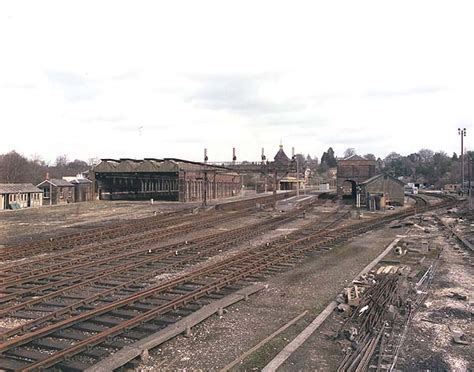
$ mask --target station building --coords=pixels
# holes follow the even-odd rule
[[[102,200],[159,200],[178,201],[182,202],[208,200],[230,197],[240,194],[241,188],[241,178],[239,174],[225,167],[173,158],[158,159],[152,158],[146,158],[142,160],[124,158],[120,159],[102,159],[100,163],[91,170],[89,177],[95,184],[94,193],[96,198]]]
[[[385,173],[376,173],[376,161],[366,159],[358,155],[353,155],[344,159],[338,159],[337,164],[337,193],[339,198],[349,197],[355,200],[358,194],[360,195],[361,205],[373,210],[377,210],[384,209],[387,204],[396,205],[404,205],[404,189],[405,183],[390,175]]]

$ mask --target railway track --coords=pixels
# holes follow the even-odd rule
[[[97,249],[100,244],[116,240],[121,244],[135,240],[138,236],[142,237],[148,235],[152,236],[156,239],[172,236],[178,232],[182,233],[187,232],[194,231],[207,226],[211,226],[217,222],[223,222],[245,216],[249,213],[246,211],[224,213],[216,212],[207,214],[193,215],[178,217],[174,217],[163,220],[155,216],[150,222],[147,217],[145,221],[137,220],[137,222],[122,225],[117,227],[98,229],[91,232],[87,232],[71,235],[65,237],[53,238],[39,241],[35,243],[4,248],[1,253],[3,261],[10,261],[22,259],[34,255],[56,252],[60,252],[59,256],[66,251],[74,249],[74,253]],[[82,251],[73,248],[82,247]]]
[[[78,233],[62,235],[62,236],[32,241],[22,244],[0,248],[0,253],[3,261],[16,260],[31,257],[32,254],[40,254],[68,249],[89,244],[96,244],[114,239],[118,239],[163,228],[174,227],[176,232],[179,229],[177,225],[181,225],[183,229],[193,224],[198,225],[204,223],[203,219],[214,218],[218,219],[224,215],[223,210],[233,211],[242,215],[247,214],[249,209],[254,207],[257,202],[269,200],[269,196],[263,196],[258,198],[241,200],[223,204],[221,209],[208,211],[197,214],[184,214],[181,212],[174,212],[164,215],[142,218],[126,222],[122,222],[96,228]],[[279,195],[279,198],[291,196],[291,193],[283,195]]]
[[[26,269],[20,278],[16,275],[5,279],[2,285],[3,295],[0,299],[0,316],[4,316],[12,312],[27,308],[32,311],[31,306],[56,296],[64,295],[66,291],[79,290],[84,292],[88,285],[102,285],[108,282],[114,284],[111,289],[120,289],[128,285],[133,285],[133,277],[138,281],[142,281],[184,266],[201,261],[230,249],[236,245],[253,238],[267,231],[292,220],[301,215],[302,211],[313,206],[309,205],[304,209],[294,210],[254,225],[220,233],[190,241],[186,241],[152,249],[148,246],[117,255],[111,259],[107,258],[81,265],[86,271],[77,271],[78,267],[74,265],[74,272],[69,267],[61,267],[53,271],[40,269],[32,272]]]
[[[124,282],[122,289],[129,289],[117,297],[110,293],[103,293],[92,301],[84,303],[84,298],[71,298],[68,311],[56,313],[51,311],[36,319],[24,328],[18,326],[15,331],[3,335],[7,340],[0,345],[0,366],[12,370],[30,370],[52,367],[62,369],[83,370],[115,350],[144,337],[202,306],[214,297],[219,297],[241,285],[242,281],[249,280],[282,268],[300,258],[310,251],[323,251],[334,245],[351,237],[376,228],[395,219],[407,217],[415,213],[414,208],[397,214],[392,214],[373,221],[367,221],[348,226],[336,227],[344,214],[331,214],[317,224],[308,224],[302,229],[277,239],[270,244],[265,244],[236,253],[215,263],[193,269],[174,276],[165,282],[145,287],[131,287]],[[419,213],[435,208],[427,205],[416,208]],[[451,201],[445,200],[435,207],[447,206]],[[179,263],[177,267],[184,268],[183,263]]]

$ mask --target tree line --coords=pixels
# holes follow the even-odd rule
[[[15,151],[0,155],[0,183],[31,183],[36,185],[45,179],[47,172],[50,178],[61,178],[64,176],[72,176],[87,171],[91,166],[86,162],[78,159],[70,161],[66,155],[61,155],[57,157],[54,163],[50,164],[45,161],[39,156],[35,156],[28,158]]]
[[[446,184],[453,183],[459,183],[461,178],[461,158],[455,152],[451,157],[445,151],[439,151],[435,152],[428,149],[422,149],[417,152],[408,155],[404,155],[394,152],[389,153],[385,158],[376,157],[373,153],[369,153],[361,156],[366,159],[375,161],[377,173],[381,172],[385,172],[397,177],[403,177],[404,182],[423,183],[427,183],[436,187],[442,187]],[[309,155],[305,158],[302,154],[297,154],[299,164],[303,167],[311,170],[313,177],[318,178],[326,178],[329,170],[336,167],[338,158],[331,146],[327,151],[323,152],[320,163],[317,158]],[[469,167],[473,171],[471,158],[474,161],[474,152],[468,151],[465,155],[465,180],[469,180]],[[347,148],[341,158],[345,158],[357,154],[355,148]],[[472,177],[474,181],[474,171]]]
[[[364,158],[375,161],[378,172],[383,171],[397,177],[403,177],[406,182],[419,183],[423,182],[435,185],[437,187],[442,187],[448,183],[459,183],[461,176],[461,161],[459,156],[455,153],[451,156],[442,151],[435,152],[428,149],[422,149],[417,152],[407,155],[392,152],[382,159],[370,153],[363,155]],[[71,160],[65,155],[59,155],[52,164],[45,162],[39,155],[28,158],[15,151],[0,155],[0,183],[30,183],[37,184],[44,180],[48,172],[50,178],[61,178],[65,176],[72,176],[89,170],[95,159],[91,159],[87,162],[79,159]],[[310,170],[313,178],[327,179],[329,170],[337,166],[337,158],[333,149],[330,147],[322,154],[320,162],[317,156],[311,157],[310,155],[296,154],[295,157],[302,172],[306,169]],[[465,181],[469,176],[469,159],[474,159],[474,152],[468,151],[465,157]],[[354,148],[347,148],[341,158],[346,158],[357,153]]]

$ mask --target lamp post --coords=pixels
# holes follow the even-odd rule
[[[460,129],[462,128],[458,128],[458,135],[462,136],[461,137],[461,182],[461,190],[464,190],[464,177],[465,179],[464,170],[465,172],[464,165],[464,151],[463,140],[466,135],[466,128]]]

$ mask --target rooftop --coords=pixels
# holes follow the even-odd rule
[[[26,183],[10,183],[6,184],[0,184],[0,194],[4,194],[25,193],[40,193],[43,191],[38,188],[32,184]]]

